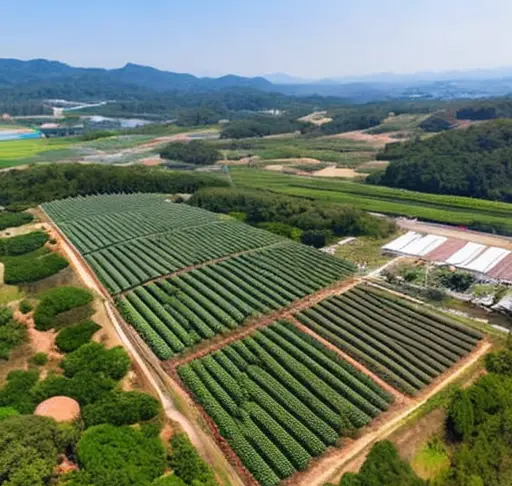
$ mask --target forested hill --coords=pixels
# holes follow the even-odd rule
[[[431,193],[450,194],[512,202],[512,120],[500,120],[475,125],[465,130],[456,130],[444,133],[422,141],[389,144],[379,156],[380,159],[389,160],[392,162],[383,174],[376,174],[368,178],[368,182]]]

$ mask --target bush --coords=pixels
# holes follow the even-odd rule
[[[0,422],[0,480],[2,485],[17,486],[43,486],[49,483],[53,470],[57,463],[59,449],[57,445],[58,432],[56,422],[49,418],[33,416],[18,416]]]
[[[20,415],[18,411],[15,408],[11,407],[0,407],[0,421],[5,420],[12,417]]]
[[[88,371],[84,371],[79,373],[72,378],[68,378],[64,376],[53,374],[33,387],[32,392],[33,400],[39,403],[49,398],[57,396],[68,396],[78,401],[81,406],[86,406],[99,400],[107,393],[113,390],[117,385],[117,381],[99,374]]]
[[[57,287],[43,294],[41,301],[37,307],[34,316],[36,329],[44,331],[54,327],[54,319],[60,314],[69,310],[86,305],[93,300],[93,296],[88,290],[72,287]]]
[[[116,380],[122,379],[130,369],[131,363],[129,356],[122,347],[117,347],[107,350],[104,345],[96,343],[90,343],[80,347],[80,348],[66,356],[61,363],[62,368],[65,376],[71,378],[80,372],[89,371]]]
[[[68,261],[59,254],[48,251],[41,255],[37,254],[28,254],[24,256],[10,257],[4,257],[3,261],[5,265],[5,273],[4,277],[5,283],[12,285],[24,284],[38,281],[51,276],[61,271],[69,265]]]
[[[93,321],[86,321],[76,325],[66,328],[59,332],[56,338],[56,344],[59,349],[60,350],[65,353],[71,353],[90,341],[92,336],[102,327]]]
[[[213,473],[210,467],[199,455],[197,451],[189,440],[188,436],[183,433],[176,433],[171,439],[170,444],[172,450],[170,460],[170,465],[176,475],[186,483],[191,485],[196,482],[206,486],[216,486],[217,484]]]
[[[157,416],[160,409],[160,405],[159,401],[147,394],[136,392],[120,392],[117,391],[105,394],[101,400],[84,408],[83,413],[84,420],[87,427],[106,423],[117,426],[130,425],[150,420]]]
[[[150,484],[153,486],[187,486],[185,482],[177,476],[175,474],[171,474],[157,479]]]
[[[7,307],[0,306],[0,359],[8,360],[9,354],[12,349],[27,339],[27,330],[25,326],[19,323],[12,318],[12,311]]]
[[[158,478],[162,475],[166,467],[166,458],[165,451],[159,438],[147,438],[140,431],[130,427],[115,427],[111,425],[99,425],[86,430],[77,446],[78,458],[83,470],[89,475],[91,480],[90,484],[97,486],[122,486],[145,485]]]
[[[36,366],[43,366],[47,364],[48,362],[48,356],[47,354],[43,352],[39,352],[34,355],[30,360],[31,364],[35,365]]]
[[[34,218],[31,214],[27,213],[14,212],[0,211],[0,231],[9,228],[14,227],[18,227],[32,222]]]
[[[437,275],[438,280],[442,286],[457,292],[464,292],[470,288],[476,281],[476,277],[471,273],[459,271],[451,272],[447,270],[441,270]]]
[[[19,311],[23,314],[27,314],[33,310],[33,307],[31,303],[27,300],[22,300],[19,305]]]
[[[29,371],[17,370],[9,373],[7,377],[7,382],[1,390],[0,388],[0,407],[12,407],[22,414],[31,414],[35,408],[35,401],[31,391],[34,386],[39,380],[39,373],[36,371]]]
[[[301,238],[301,242],[305,245],[312,246],[316,248],[321,248],[326,246],[327,239],[325,232],[317,230],[313,230],[309,231],[305,231]]]
[[[37,231],[28,234],[7,238],[0,238],[0,257],[9,256],[17,256],[29,253],[42,247],[48,240],[48,234],[42,231]]]
[[[170,143],[161,151],[160,156],[166,160],[180,161],[191,164],[200,165],[212,165],[222,158],[221,152],[201,141],[192,141],[188,143],[178,142]]]

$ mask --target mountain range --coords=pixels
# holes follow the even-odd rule
[[[111,69],[74,67],[60,62],[41,59],[26,61],[14,59],[0,59],[0,98],[13,99],[42,99],[65,95],[69,91],[81,101],[104,99],[120,99],[137,99],[146,96],[156,96],[160,93],[211,93],[226,90],[241,89],[303,97],[315,95],[338,97],[354,102],[379,101],[389,99],[439,99],[472,98],[507,95],[512,93],[512,69],[507,68],[461,72],[432,73],[428,72],[408,75],[387,73],[365,76],[312,80],[298,78],[281,73],[257,77],[246,77],[229,74],[218,78],[200,77],[185,73],[170,72],[130,63],[121,68]]]

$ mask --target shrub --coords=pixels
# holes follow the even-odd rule
[[[35,325],[38,330],[47,330],[54,327],[53,323],[56,316],[59,314],[72,309],[83,306],[89,303],[93,300],[93,296],[88,290],[72,287],[57,287],[43,294],[41,301],[37,307],[34,315]]]
[[[14,227],[18,227],[32,222],[34,218],[31,214],[27,213],[12,212],[2,211],[0,214],[0,231],[9,228]]]
[[[46,353],[42,352],[37,352],[30,360],[30,361],[33,365],[38,366],[43,366],[47,364],[48,362],[48,356]]]
[[[5,420],[11,417],[20,415],[18,411],[15,408],[11,407],[0,407],[0,421]]]
[[[464,292],[470,288],[476,280],[476,278],[473,274],[466,272],[458,271],[452,272],[445,270],[441,270],[438,275],[439,282],[445,287],[458,292]]]
[[[19,309],[22,314],[27,314],[33,310],[33,307],[31,303],[27,300],[22,300],[19,305]]]
[[[60,375],[52,374],[42,381],[36,384],[32,390],[33,399],[38,403],[52,397],[59,396],[67,396],[76,400],[83,406],[93,403],[99,400],[107,393],[113,390],[117,385],[117,381],[99,374],[88,371],[83,371],[71,378]]]
[[[158,415],[160,408],[159,402],[153,396],[138,392],[120,392],[117,391],[105,394],[101,400],[84,408],[83,413],[84,420],[87,427],[106,423],[118,426],[134,424],[150,420]]]
[[[102,327],[93,321],[86,321],[76,325],[66,328],[59,332],[56,339],[56,345],[62,352],[69,353],[74,351],[90,341],[92,336]]]
[[[210,146],[200,141],[192,141],[188,143],[176,142],[168,144],[160,153],[161,157],[168,160],[179,161],[191,164],[200,165],[212,165],[222,158],[221,153],[213,147]]]
[[[12,318],[12,312],[9,308],[0,306],[0,359],[8,360],[9,354],[11,350],[22,342],[27,339],[27,331],[25,326],[19,323]]]
[[[71,378],[80,372],[89,371],[97,374],[98,373],[115,380],[120,380],[125,376],[131,365],[130,357],[122,347],[117,347],[107,350],[104,345],[96,343],[90,343],[80,347],[80,348],[65,357],[61,364],[65,376]]]
[[[42,231],[37,231],[28,234],[7,238],[0,238],[0,257],[5,256],[17,256],[26,254],[41,248],[48,240],[48,234]]]
[[[18,416],[0,422],[0,480],[2,485],[17,486],[41,486],[49,484],[53,469],[57,464],[58,455],[57,438],[58,434],[56,421],[45,417],[29,416]]]
[[[185,482],[177,476],[175,474],[171,474],[157,479],[150,484],[153,486],[187,486]]]
[[[5,265],[5,273],[4,277],[5,283],[12,285],[16,285],[35,282],[51,276],[66,268],[69,264],[67,260],[59,254],[48,251],[42,255],[37,254],[33,256],[29,255],[13,257],[4,257],[3,261]]]
[[[39,373],[36,371],[29,371],[17,370],[9,373],[7,377],[7,382],[1,390],[0,388],[0,407],[12,407],[22,414],[31,414],[35,408],[35,401],[31,391],[34,386],[39,380]]]
[[[86,430],[77,446],[78,458],[83,470],[90,475],[91,483],[97,486],[122,486],[145,485],[162,475],[166,467],[166,460],[165,451],[158,437],[152,438],[145,437],[140,431],[130,427],[115,427],[111,425],[99,425]]]
[[[188,436],[183,433],[176,433],[172,438],[170,442],[172,451],[170,461],[170,465],[176,475],[188,484],[193,484],[197,482],[203,485],[214,486],[217,484],[213,473],[210,467],[199,455],[197,451],[189,440]]]

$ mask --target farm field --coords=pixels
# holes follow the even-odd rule
[[[248,469],[262,486],[273,486],[297,472],[307,468],[311,458],[321,455],[330,446],[335,445],[340,437],[364,426],[388,408],[392,398],[365,375],[358,371],[313,339],[285,321],[272,325],[201,359],[195,360],[179,368],[177,373],[216,424],[220,432]]]
[[[413,395],[427,386],[437,377],[473,350],[482,336],[477,332],[402,299],[369,286],[359,286],[339,296],[331,297],[310,309],[305,310],[296,317],[300,322],[367,367],[392,386],[406,394]]]
[[[304,246],[291,243],[282,246],[260,250],[256,252],[239,256],[164,280],[158,281],[131,291],[121,299],[119,306],[126,319],[142,336],[160,359],[169,359],[176,354],[206,339],[210,339],[219,334],[226,334],[244,324],[248,318],[270,313],[351,275],[355,270],[352,265],[328,256]]]
[[[36,162],[47,157],[51,159],[52,152],[59,154],[70,146],[70,142],[61,140],[29,139],[25,140],[0,141],[0,169]]]
[[[241,188],[245,187],[269,190],[273,192],[350,205],[363,210],[398,216],[403,216],[447,224],[470,226],[476,223],[492,225],[507,231],[512,231],[512,204],[454,196],[436,195],[350,182],[341,180],[330,180],[286,175],[257,169],[233,167],[231,169],[232,178],[236,186]]]

